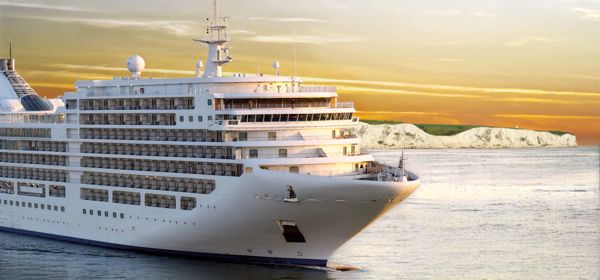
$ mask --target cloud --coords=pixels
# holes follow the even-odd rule
[[[254,21],[259,21],[280,22],[297,22],[314,23],[327,22],[327,20],[317,19],[313,18],[295,17],[278,18],[264,17],[250,17],[249,20]]]
[[[424,90],[455,91],[469,93],[499,93],[514,94],[535,95],[550,96],[548,95],[565,96],[575,96],[596,97],[600,97],[600,92],[579,92],[557,91],[552,91],[533,89],[498,88],[473,87],[467,86],[440,85],[432,84],[420,84],[396,82],[362,80],[335,79],[308,77],[303,77],[304,82],[339,84],[361,85],[371,87],[380,86]]]
[[[565,105],[588,104],[590,104],[590,101],[576,101],[560,99],[537,98],[527,97],[515,97],[513,98],[507,98],[495,99],[492,101],[496,102],[500,102],[523,103],[541,103],[548,104]]]
[[[419,45],[423,45],[442,46],[454,46],[463,45],[467,43],[468,42],[463,41],[459,41],[453,40],[455,41],[440,41],[422,42],[413,42],[410,44]]]
[[[462,62],[465,60],[461,58],[453,58],[447,57],[449,58],[408,58],[402,59],[407,61],[422,62],[442,63],[453,63]]]
[[[338,90],[344,92],[350,92],[373,93],[393,94],[404,95],[410,95],[427,96],[449,98],[484,98],[481,96],[467,94],[445,93],[424,92],[420,91],[412,91],[397,89],[385,89],[370,87],[360,87],[346,86],[342,85],[337,87]]]
[[[584,20],[596,21],[600,21],[600,10],[595,10],[577,7],[572,8],[572,9],[577,15],[579,19]]]
[[[342,4],[329,4],[328,6],[332,8],[343,10],[347,10],[351,9],[350,7]]]
[[[238,29],[234,29],[232,30],[228,30],[227,33],[230,34],[237,34],[252,35],[256,34],[256,32],[248,30]]]
[[[73,6],[63,6],[52,4],[54,5],[50,5],[39,3],[26,3],[18,2],[4,1],[0,1],[0,6],[9,7],[19,8],[32,9],[53,10],[56,11],[87,11],[89,10],[85,9],[79,7]]]
[[[553,119],[576,120],[580,120],[585,119],[592,120],[596,120],[596,119],[600,120],[600,116],[596,116],[574,115],[549,115],[537,114],[539,115],[533,114],[497,114],[492,116],[494,116],[495,117],[506,118],[510,118],[533,119]]]
[[[485,12],[473,12],[472,15],[478,17],[496,17],[496,15],[491,13]]]
[[[422,115],[445,116],[449,116],[450,114],[451,113],[433,112],[425,112],[405,111],[356,111],[356,113],[363,114],[384,114],[405,115]]]
[[[544,37],[538,36],[529,36],[527,37],[519,38],[519,39],[512,41],[504,43],[503,45],[509,47],[517,47],[527,45],[532,43],[553,42],[558,42],[559,40]]]
[[[197,22],[189,21],[167,20],[144,20],[122,19],[98,18],[61,17],[22,16],[18,16],[16,17],[31,19],[73,24],[79,24],[102,28],[125,28],[143,30],[164,32],[180,36],[186,36],[200,33],[199,29],[195,28]]]
[[[305,35],[260,35],[242,39],[257,42],[264,43],[268,43],[289,44],[294,43],[309,44],[322,45],[340,43],[351,43],[363,41],[364,39],[358,37],[346,36],[327,36]]]
[[[80,65],[68,64],[52,64],[54,65],[49,65],[49,67],[61,69],[65,69],[65,72],[78,71],[85,71],[89,70],[105,72],[123,72],[127,73],[128,71],[126,67],[120,67],[98,66],[99,65],[93,66]],[[162,69],[154,69],[150,68],[143,71],[145,73],[173,74],[184,75],[194,75],[196,70],[184,70]]]
[[[429,15],[440,16],[458,16],[463,14],[463,12],[459,10],[451,9],[447,10],[437,10],[425,11],[424,13]]]

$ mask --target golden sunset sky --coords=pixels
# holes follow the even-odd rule
[[[342,100],[354,101],[362,119],[395,120],[414,123],[464,124],[568,131],[577,135],[579,144],[600,144],[600,0],[421,0],[417,1],[381,0],[267,0],[245,1],[220,0],[220,14],[230,16],[231,54],[235,61],[225,66],[226,72],[274,73],[270,65],[276,60],[281,62],[283,74],[294,75],[294,44],[297,50],[297,73],[308,83],[337,85]],[[86,0],[26,1],[0,0],[0,56],[8,57],[8,43],[12,40],[17,69],[41,94],[51,98],[71,90],[76,79],[109,79],[114,76],[126,75],[125,62],[128,56],[139,53],[146,61],[145,77],[184,77],[193,75],[195,62],[206,57],[206,47],[190,40],[204,35],[205,18],[211,14],[211,0],[142,1]]]

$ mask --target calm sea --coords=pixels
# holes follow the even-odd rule
[[[600,208],[599,149],[595,147],[575,148],[521,149],[407,150],[408,167],[422,176],[423,184],[413,196],[387,214],[337,251],[330,263],[356,267],[356,270],[343,272],[332,269],[315,269],[213,262],[204,260],[156,256],[84,246],[4,233],[0,233],[0,279],[101,279],[269,279],[497,279],[600,279]],[[374,151],[377,160],[396,164],[400,151]]]

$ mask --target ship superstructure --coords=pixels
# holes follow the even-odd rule
[[[229,54],[226,18],[219,17],[215,3],[206,38],[199,41],[209,46],[204,72],[198,62],[196,78],[155,79],[142,77],[145,61],[137,55],[127,61],[131,76],[108,80],[76,81],[76,92],[68,92],[58,99],[42,99],[16,72],[14,59],[0,59],[0,230],[9,231],[123,249],[289,264],[324,265],[333,252],[378,217],[410,195],[420,183],[416,175],[401,168],[386,166],[375,161],[360,145],[360,140],[354,132],[358,122],[352,102],[339,102],[335,87],[305,85],[296,77],[238,74],[223,76],[222,65],[232,60]]]

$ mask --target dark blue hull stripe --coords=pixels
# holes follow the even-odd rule
[[[64,241],[81,244],[90,245],[114,249],[134,251],[153,254],[196,257],[214,260],[220,260],[238,262],[265,263],[270,264],[296,265],[311,266],[326,266],[328,260],[312,259],[288,258],[265,257],[237,255],[221,254],[192,252],[158,249],[124,245],[84,239],[59,235],[44,233],[13,228],[0,227],[0,231],[26,235]]]

